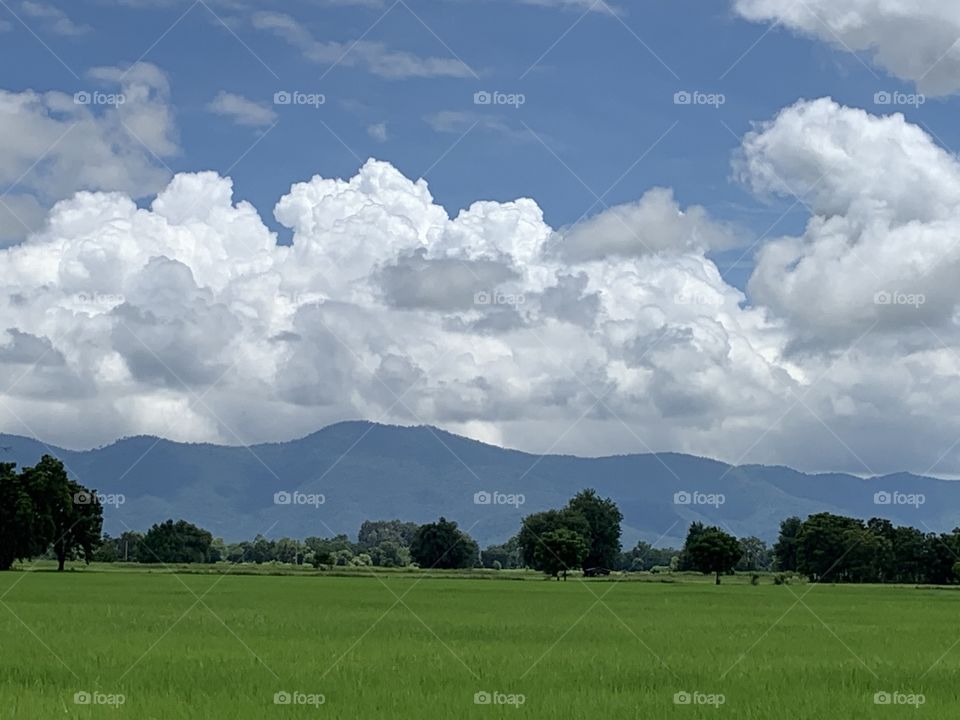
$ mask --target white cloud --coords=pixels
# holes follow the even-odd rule
[[[612,256],[629,257],[658,252],[681,252],[719,250],[736,244],[733,230],[710,220],[705,210],[697,206],[682,211],[674,198],[672,189],[656,188],[649,191],[637,202],[613,207],[568,229],[557,248],[565,258],[575,261],[606,258]]]
[[[956,44],[960,33],[960,5],[952,0],[806,0],[734,0],[734,8],[746,19],[757,22],[777,22],[797,32],[811,36],[844,50],[870,52],[878,65],[899,77],[916,83],[923,92],[932,95],[946,95],[960,91],[960,47]]]
[[[25,17],[35,19],[41,22],[44,28],[58,35],[67,36],[78,36],[90,32],[91,28],[86,25],[75,23],[63,10],[48,4],[27,0],[20,6]]]
[[[907,122],[901,114],[879,117],[825,99],[799,102],[746,137],[738,166],[742,178],[757,192],[800,196],[814,214],[803,236],[769,242],[760,253],[750,287],[755,299],[790,321],[801,344],[830,345],[852,341],[875,323],[879,333],[918,332],[925,344],[940,345],[929,331],[952,334],[958,299],[955,280],[960,268],[960,163],[918,127]],[[923,303],[883,303],[883,293],[923,296]]]
[[[37,227],[36,208],[38,204],[47,206],[79,189],[121,191],[138,198],[156,192],[169,178],[168,172],[157,162],[156,157],[168,157],[178,152],[176,131],[169,103],[169,86],[165,75],[151,64],[139,64],[125,73],[116,68],[97,68],[90,73],[98,85],[73,96],[56,91],[44,92],[27,91],[16,93],[0,90],[0,186],[12,188],[2,211],[19,218],[13,228],[7,224],[4,240],[21,239],[20,229]]]
[[[276,122],[277,116],[275,110],[264,103],[256,102],[237,94],[222,91],[208,104],[207,108],[210,112],[227,117],[239,125],[253,127],[268,127]]]
[[[452,57],[422,57],[409,52],[392,49],[380,42],[362,40],[341,42],[316,40],[308,29],[291,16],[283,13],[262,11],[254,13],[252,21],[255,28],[271,32],[302,52],[307,60],[320,64],[347,67],[360,67],[373,74],[388,79],[447,77],[461,78],[474,76],[473,71],[461,61]]]
[[[367,127],[367,132],[370,137],[382,143],[388,140],[387,122],[373,123]]]
[[[597,453],[672,450],[738,460],[860,471],[926,470],[958,471],[960,455],[952,446],[960,432],[960,335],[955,324],[959,171],[953,158],[900,116],[878,118],[822,100],[790,107],[746,137],[736,172],[758,194],[805,190],[814,215],[802,237],[776,239],[761,251],[749,299],[725,282],[705,251],[731,233],[696,206],[681,208],[668,190],[653,189],[637,202],[602,212],[578,228],[552,229],[534,201],[477,202],[452,218],[434,201],[426,182],[409,180],[388,163],[370,161],[350,180],[315,178],[296,184],[277,204],[273,215],[293,233],[293,245],[281,246],[251,205],[233,202],[231,182],[213,173],[178,174],[145,209],[122,193],[82,193],[56,204],[44,226],[22,245],[0,251],[0,365],[16,382],[0,399],[0,429],[81,447],[136,433],[233,443],[290,438],[346,417],[433,424],[534,451]],[[926,295],[925,306],[873,304],[878,287]],[[652,246],[637,245],[624,223]]]

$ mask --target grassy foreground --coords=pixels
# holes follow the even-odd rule
[[[793,718],[957,717],[960,712],[960,622],[960,592],[894,587],[725,584],[718,588],[708,583],[463,581],[394,574],[360,577],[322,577],[106,572],[53,573],[42,571],[0,573],[0,718],[197,718],[241,720],[268,717],[387,718],[482,718],[523,715],[540,718],[788,717]]]

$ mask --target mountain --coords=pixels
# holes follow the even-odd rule
[[[594,458],[553,455],[539,456],[485,444],[430,427],[397,427],[364,422],[342,422],[295,441],[240,447],[180,443],[144,436],[123,439],[106,447],[85,451],[63,450],[23,436],[0,435],[0,459],[30,466],[46,453],[59,457],[80,482],[105,494],[123,494],[124,504],[105,507],[105,530],[115,535],[127,529],[144,530],[157,521],[183,518],[202,526],[230,542],[258,535],[300,537],[345,533],[354,538],[363,520],[396,518],[423,523],[442,515],[457,521],[483,545],[503,541],[515,533],[524,514],[562,505],[576,492],[588,486],[616,500],[624,515],[624,546],[631,546],[640,538],[663,545],[681,543],[688,524],[696,520],[723,525],[739,535],[756,535],[772,541],[783,517],[826,511],[866,518],[878,516],[925,530],[947,531],[960,524],[960,483],[904,473],[866,479],[844,474],[805,474],[785,467],[733,466],[709,459],[674,453],[643,454]],[[476,504],[474,494],[483,492],[525,496],[523,505]],[[275,504],[275,493],[303,493],[289,504]],[[306,504],[309,494],[322,495],[324,503]]]

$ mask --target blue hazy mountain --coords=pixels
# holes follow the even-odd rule
[[[429,427],[397,427],[364,422],[342,422],[295,441],[240,447],[180,443],[144,436],[122,439],[108,446],[86,451],[63,450],[25,437],[0,434],[0,460],[31,465],[47,452],[62,459],[73,476],[101,493],[125,495],[124,505],[105,508],[105,530],[113,535],[128,529],[144,530],[157,521],[182,518],[202,526],[230,542],[258,535],[300,537],[345,533],[354,537],[363,520],[396,518],[424,523],[442,515],[457,521],[483,545],[503,541],[515,533],[524,514],[562,505],[576,492],[588,486],[616,500],[624,515],[624,544],[632,546],[639,538],[662,544],[679,543],[692,520],[723,525],[736,534],[774,539],[781,518],[826,511],[866,518],[878,516],[925,530],[946,531],[960,524],[960,483],[904,473],[867,479],[845,474],[805,474],[785,467],[733,466],[709,459],[674,453],[643,454],[593,458],[553,455],[539,456],[489,445]],[[523,495],[523,505],[507,505],[511,495]]]

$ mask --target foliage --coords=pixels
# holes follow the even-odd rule
[[[560,528],[547,532],[541,537],[534,554],[536,564],[543,572],[552,577],[562,576],[566,581],[568,571],[582,566],[590,550],[590,545],[587,539],[581,534],[565,528]]]
[[[613,500],[609,498],[602,499],[593,488],[582,491],[569,501],[568,510],[579,514],[585,519],[589,529],[587,534],[588,550],[581,563],[583,568],[599,568],[612,569],[616,564],[621,548],[620,538],[623,515]]]
[[[420,526],[414,535],[410,550],[412,559],[422,568],[450,569],[475,567],[479,561],[479,549],[475,541],[459,529],[456,523],[441,517],[437,522]]]
[[[183,520],[175,522],[171,519],[152,526],[143,539],[140,562],[152,564],[200,563],[209,561],[209,554],[213,539],[211,533]]]
[[[45,454],[36,466],[25,468],[18,474],[12,464],[0,464],[0,570],[8,570],[16,560],[24,560],[43,555],[49,547],[58,561],[58,570],[63,570],[66,560],[82,557],[86,562],[90,562],[99,543],[102,526],[102,510],[96,492],[69,478],[61,460]]]
[[[741,546],[737,539],[732,535],[717,527],[707,527],[694,534],[693,538],[684,549],[684,553],[690,563],[692,568],[705,574],[714,572],[716,579],[716,584],[719,586],[721,574],[730,573],[741,556]]]

